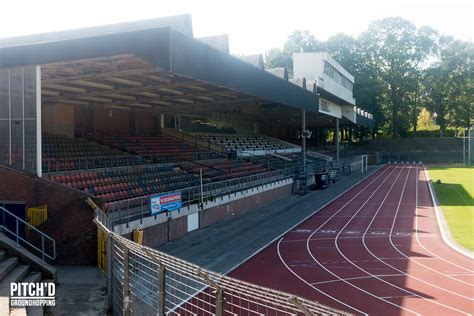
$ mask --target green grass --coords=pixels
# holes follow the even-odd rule
[[[474,251],[474,168],[459,166],[447,166],[443,167],[437,166],[427,168],[431,179],[434,183],[438,178],[442,183],[440,184],[432,183],[453,238],[461,245],[470,250]]]

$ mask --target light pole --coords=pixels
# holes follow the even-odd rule
[[[307,178],[306,157],[306,139],[310,138],[312,134],[312,132],[308,130],[306,130],[306,112],[303,108],[302,111],[302,128],[300,132],[299,130],[298,137],[299,138],[301,138],[302,142],[302,152],[303,171],[304,181],[304,193],[306,193],[307,183]]]

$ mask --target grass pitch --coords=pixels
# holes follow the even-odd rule
[[[437,166],[428,167],[430,177],[433,182],[433,187],[437,196],[453,238],[460,244],[469,250],[474,251],[474,168],[461,166],[447,166],[443,167]],[[437,179],[441,180],[441,184],[435,184]]]

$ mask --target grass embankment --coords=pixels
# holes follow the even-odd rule
[[[431,179],[434,183],[437,179],[441,179],[441,184],[432,183],[450,230],[453,237],[456,241],[467,249],[474,251],[474,168],[470,167],[456,166],[447,166],[443,167],[437,166],[427,168]]]

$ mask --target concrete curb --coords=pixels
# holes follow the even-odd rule
[[[462,246],[453,238],[443,213],[440,208],[440,204],[437,198],[434,190],[432,186],[431,180],[425,166],[423,166],[426,178],[428,182],[430,194],[433,201],[435,211],[442,238],[445,243],[454,250],[463,255],[471,259],[474,259],[474,252],[467,249]]]

